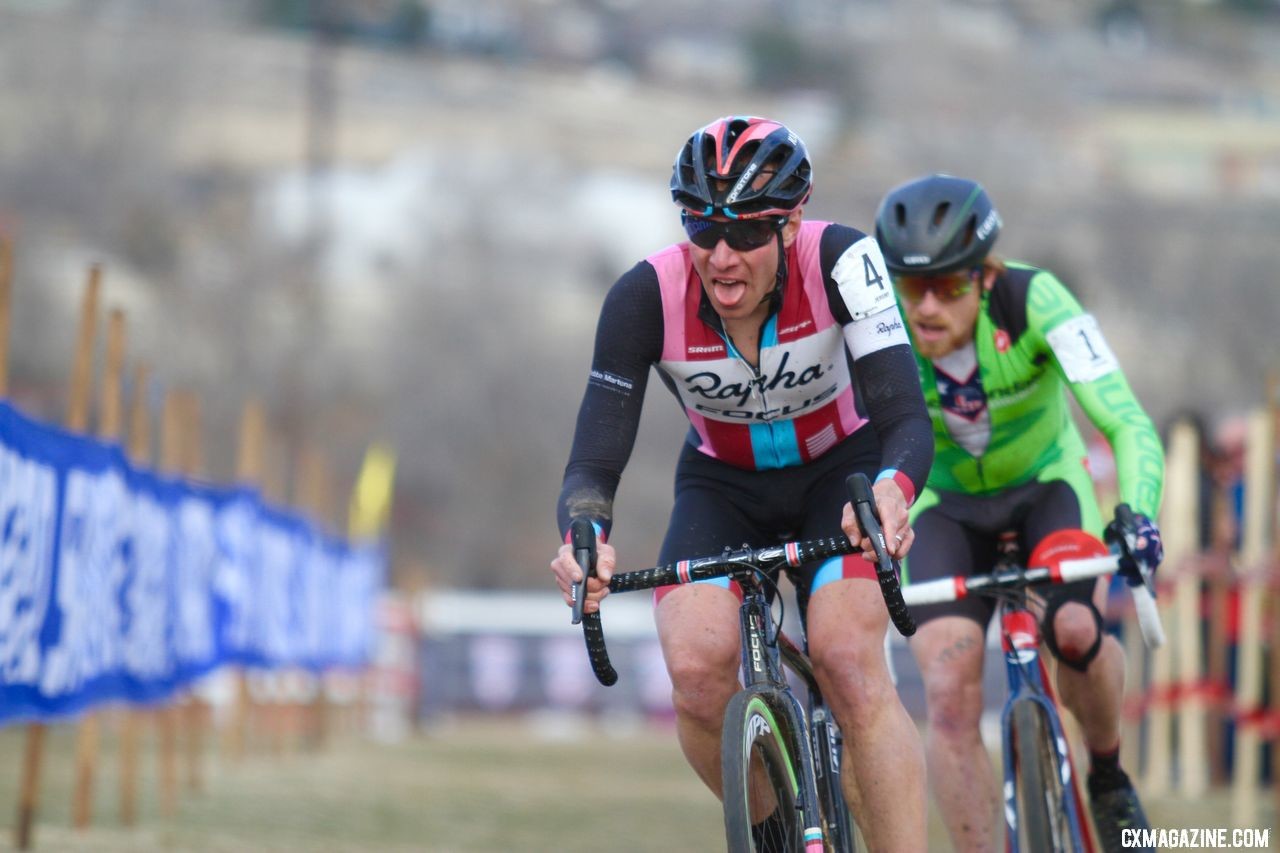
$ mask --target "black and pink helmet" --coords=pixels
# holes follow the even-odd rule
[[[780,123],[764,118],[748,116],[732,116],[718,119],[695,132],[681,149],[674,164],[670,187],[673,200],[692,215],[701,217],[720,216],[736,219],[750,219],[788,214],[806,202],[812,190],[812,171],[805,145],[796,134]],[[773,173],[761,182],[760,174]]]

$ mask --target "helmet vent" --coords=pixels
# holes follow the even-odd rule
[[[711,135],[705,135],[701,141],[702,153],[702,161],[706,166],[706,172],[713,174],[716,172],[717,155],[716,145],[716,141]]]
[[[941,226],[946,219],[951,206],[949,201],[944,201],[936,205],[933,216],[931,226],[935,230]]]

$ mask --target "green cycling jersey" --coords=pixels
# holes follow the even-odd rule
[[[1155,518],[1161,500],[1164,462],[1161,441],[1150,419],[1138,403],[1095,321],[1052,273],[1009,260],[991,289],[983,293],[975,331],[976,374],[989,411],[989,435],[978,455],[963,447],[948,425],[935,364],[917,353],[917,363],[934,431],[936,454],[927,485],[932,489],[980,495],[990,494],[1065,470],[1083,472],[1086,448],[1069,410],[1065,389],[1069,388],[1084,413],[1108,441],[1116,459],[1119,497],[1136,511]]]

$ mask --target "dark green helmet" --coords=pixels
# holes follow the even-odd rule
[[[1001,219],[984,189],[976,182],[942,174],[934,174],[905,183],[891,190],[881,202],[876,218],[876,235],[890,271],[898,274],[936,275],[979,266],[990,251],[1000,231]]]

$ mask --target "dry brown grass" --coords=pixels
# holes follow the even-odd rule
[[[319,752],[293,749],[277,756],[262,744],[236,765],[212,751],[206,755],[203,793],[182,792],[178,816],[167,820],[159,816],[154,751],[145,755],[139,828],[121,828],[117,815],[117,763],[114,741],[107,737],[97,789],[94,826],[82,835],[69,829],[73,727],[59,726],[49,731],[36,850],[79,851],[344,851],[367,850],[398,851],[695,851],[723,849],[719,807],[684,764],[671,730],[644,728],[606,734],[596,722],[587,726],[583,742],[574,743],[513,720],[448,725],[395,745],[374,744],[351,736],[337,738]],[[1218,791],[1196,803],[1170,798],[1146,803],[1154,826],[1165,827],[1227,827],[1230,814],[1227,791]],[[23,727],[0,728],[0,819],[4,826],[0,849],[10,849]],[[946,850],[945,836],[935,818],[930,830],[933,849]],[[1273,825],[1274,803],[1266,793],[1263,828]]]

